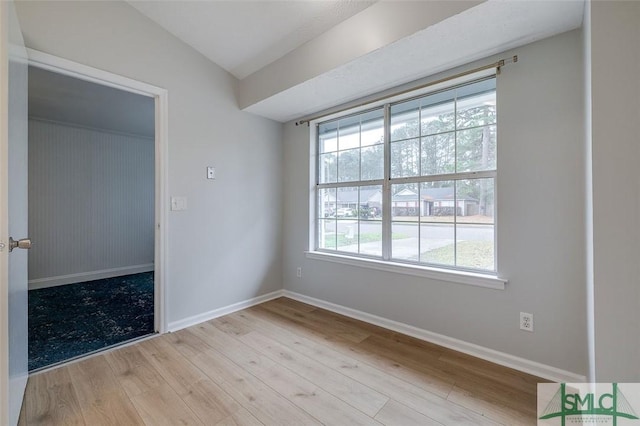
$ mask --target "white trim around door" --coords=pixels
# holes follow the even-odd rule
[[[156,230],[155,243],[155,274],[154,305],[155,331],[161,333],[167,332],[166,312],[167,264],[166,259],[168,243],[167,236],[167,215],[166,208],[168,201],[168,91],[162,88],[65,59],[32,49],[27,49],[29,65],[103,85],[154,98],[155,102],[155,226]]]

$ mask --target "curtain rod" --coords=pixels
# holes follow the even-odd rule
[[[518,62],[518,56],[516,54],[510,58],[499,60],[493,63],[462,72],[421,85],[387,95],[354,105],[308,118],[302,119],[295,122],[296,126],[306,123],[308,124],[312,121],[331,115],[336,114],[382,101],[389,98],[401,95],[425,88],[462,77],[492,68],[496,68],[496,73],[499,75],[501,67],[509,63],[514,63]]]

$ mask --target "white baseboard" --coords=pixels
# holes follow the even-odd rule
[[[571,383],[581,383],[587,381],[585,376],[560,369],[477,345],[395,321],[304,295],[287,290],[283,290],[282,295],[289,298],[340,314],[394,331],[461,352],[504,366],[556,382]]]
[[[222,316],[277,298],[283,296],[283,290],[279,290],[223,307],[206,312],[180,320],[169,323],[167,331],[172,332],[198,324]]]
[[[28,285],[29,290],[39,289],[44,288],[95,280],[146,272],[154,271],[154,266],[153,262],[148,264],[137,265],[115,268],[65,275],[29,280]]]

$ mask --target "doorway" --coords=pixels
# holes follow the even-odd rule
[[[29,196],[30,200],[29,219],[34,245],[29,257],[29,370],[34,371],[153,333],[163,331],[162,302],[163,215],[159,208],[163,193],[162,149],[164,142],[163,126],[156,122],[161,98],[166,95],[161,89],[149,91],[130,88],[140,84],[37,52],[30,52],[32,62],[29,72]]]

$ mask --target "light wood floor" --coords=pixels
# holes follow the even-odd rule
[[[286,298],[281,298],[173,333],[166,334],[29,377],[20,425],[192,425],[338,425],[383,424],[388,425],[535,424],[536,385],[541,379]]]

